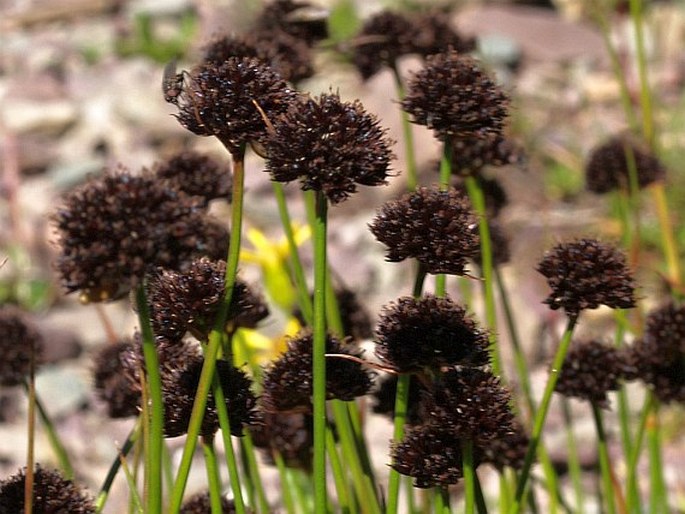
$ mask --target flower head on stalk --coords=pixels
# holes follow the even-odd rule
[[[258,59],[246,57],[231,57],[220,63],[204,62],[188,73],[183,73],[178,76],[182,86],[181,93],[168,100],[179,106],[178,120],[187,129],[200,136],[216,136],[231,153],[236,155],[245,144],[261,142],[266,134],[265,116],[270,119],[285,111],[295,99],[297,95],[278,73]]]
[[[331,203],[337,204],[356,191],[358,185],[374,186],[385,184],[388,173],[389,163],[393,156],[390,150],[391,142],[375,117],[365,111],[360,102],[342,102],[337,94],[321,94],[318,99],[310,98],[293,104],[285,114],[272,120],[274,128],[265,142],[267,157],[266,171],[270,172],[273,180],[280,182],[300,181],[303,190],[322,191]]]
[[[583,309],[594,309],[603,304],[611,308],[630,308],[635,305],[634,288],[634,280],[626,262],[624,254],[615,247],[593,239],[580,239],[573,242],[561,243],[545,254],[537,267],[538,272],[545,276],[552,292],[544,302],[554,310],[563,308],[569,316],[577,316]]]
[[[168,181],[176,188],[191,196],[198,196],[202,198],[206,205],[210,200],[219,199],[231,200],[231,172],[229,167],[222,165],[208,156],[194,151],[183,151],[156,165],[154,170],[159,177]]]
[[[0,386],[13,386],[21,384],[31,371],[31,360],[36,365],[42,352],[44,344],[43,338],[33,324],[19,308],[9,305],[0,306],[0,355]]]
[[[457,139],[484,138],[501,134],[507,115],[508,97],[490,77],[482,71],[476,60],[451,49],[446,52],[429,57],[424,68],[414,74],[409,84],[407,96],[402,102],[402,108],[411,116],[414,123],[424,125],[433,130],[437,138],[443,141],[452,141]]]

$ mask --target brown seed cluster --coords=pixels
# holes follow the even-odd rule
[[[287,467],[311,471],[313,454],[313,419],[311,414],[298,412],[281,412],[275,413],[263,412],[260,419],[261,423],[251,426],[250,430],[255,447],[260,448],[267,464],[275,464],[274,456],[276,452],[281,455]]]
[[[0,385],[9,387],[22,384],[24,380],[31,372],[31,361],[34,360],[34,366],[39,363],[44,344],[43,338],[33,324],[19,308],[9,305],[2,305],[0,309],[0,364]]]
[[[665,166],[644,144],[633,137],[624,134],[613,137],[593,150],[587,162],[585,172],[587,189],[598,194],[602,194],[618,189],[626,191],[630,189],[630,159],[633,161],[637,178],[637,187],[643,188],[657,181],[664,180],[666,173]]]
[[[454,189],[442,191],[436,187],[421,187],[417,191],[406,194],[397,200],[387,202],[380,208],[369,229],[378,240],[387,246],[386,261],[398,262],[408,258],[415,258],[423,265],[428,273],[436,274],[443,273],[457,275],[467,274],[466,265],[468,260],[476,257],[479,253],[479,240],[477,220],[465,195]]]
[[[311,332],[305,331],[288,341],[288,349],[277,360],[270,364],[264,372],[262,404],[267,412],[287,411],[311,412],[311,400],[313,383],[312,368],[313,362],[312,358],[313,338]],[[372,374],[362,367],[361,363],[338,357],[328,357],[326,361],[326,398],[350,401],[369,392],[373,383]],[[346,354],[361,359],[361,352],[330,335],[326,338],[326,354]]]
[[[240,154],[243,146],[249,143],[262,141],[266,133],[265,117],[273,120],[278,114],[283,113],[296,98],[296,94],[278,73],[258,59],[245,57],[231,57],[220,63],[204,62],[187,74],[183,74],[183,90],[172,102],[179,106],[178,120],[187,129],[200,136],[216,136],[232,154]]]
[[[403,297],[384,307],[376,329],[377,341],[375,353],[383,363],[399,372],[408,372],[419,371],[425,368],[438,369],[444,366],[467,365],[479,366],[489,362],[487,333],[478,327],[477,323],[467,315],[466,310],[447,297],[441,298],[430,295],[418,299],[411,297]]]
[[[544,302],[554,310],[563,308],[569,316],[577,316],[583,309],[594,309],[602,305],[614,308],[630,308],[635,305],[633,276],[627,266],[625,256],[615,247],[593,239],[580,239],[572,242],[560,243],[545,255],[536,268],[547,280],[552,292]]]
[[[479,175],[484,168],[491,166],[503,166],[513,164],[520,164],[523,160],[522,152],[512,141],[499,134],[495,134],[484,137],[473,137],[464,139],[460,138],[453,141],[452,146],[452,174],[464,176],[471,175]]]
[[[206,205],[213,199],[223,199],[230,202],[231,198],[231,173],[228,166],[223,166],[208,156],[195,151],[188,150],[175,155],[155,167],[155,172],[160,178],[170,181],[172,187],[184,192],[191,196],[197,196],[203,199]]]
[[[134,341],[120,341],[114,344],[108,344],[100,349],[94,358],[93,371],[92,370],[95,391],[98,398],[103,401],[107,408],[109,418],[123,418],[136,416],[140,412],[141,396],[141,385],[137,371],[128,366],[131,362],[130,354],[137,351]],[[138,362],[137,358],[133,361]]]
[[[507,115],[508,97],[494,81],[483,72],[477,62],[469,56],[451,50],[444,53],[429,57],[425,67],[413,75],[410,81],[407,94],[401,106],[411,117],[414,123],[424,125],[433,130],[437,138],[443,141],[453,141],[457,139],[484,138],[501,134]]]
[[[358,185],[373,186],[385,184],[392,155],[390,148],[392,144],[374,116],[366,112],[360,102],[342,102],[337,94],[321,94],[318,99],[310,98],[291,105],[290,109],[283,116],[273,119],[274,130],[269,135],[265,143],[267,154],[266,170],[270,173],[274,181],[283,182],[300,181],[303,190],[322,191],[331,203],[336,204],[344,200],[357,190]]]
[[[52,217],[58,232],[59,253],[56,264],[67,292],[81,291],[82,301],[104,301],[118,298],[140,283],[145,273],[158,267],[178,269],[193,258],[216,253],[219,244],[223,244],[222,255],[227,247],[227,234],[208,218],[198,197],[191,197],[161,181],[153,173],[145,172],[136,176],[123,168],[91,179],[84,185],[65,195],[62,205]]]
[[[148,295],[152,325],[155,333],[171,340],[179,340],[188,330],[200,341],[206,341],[225,293],[225,262],[202,258],[191,262],[185,271],[162,270],[150,279],[148,286]],[[232,331],[239,327],[253,328],[270,313],[262,297],[254,291],[243,280],[236,280],[227,316],[228,328]]]
[[[572,346],[566,357],[555,388],[556,392],[568,397],[575,397],[589,401],[600,407],[609,408],[607,392],[618,390],[625,375],[626,365],[625,355],[619,348],[594,340],[584,342],[578,342]]]
[[[94,514],[96,510],[92,498],[83,490],[71,481],[63,477],[58,471],[44,468],[37,464],[34,471],[33,496],[32,504],[34,513],[49,514],[55,513],[84,514]],[[24,496],[26,477],[26,469],[22,470],[0,482],[0,514],[14,514],[23,513],[25,509],[24,502]]]
[[[482,461],[489,463],[501,471],[506,467],[514,469],[522,469],[530,440],[523,427],[519,422],[515,421],[513,425],[513,431],[489,442],[485,447],[481,448],[482,452]]]
[[[184,502],[180,509],[179,514],[206,514],[211,512],[211,502],[209,492],[201,492],[193,495],[184,501]],[[224,495],[221,498],[221,514],[232,514],[236,512],[233,501],[228,499]]]

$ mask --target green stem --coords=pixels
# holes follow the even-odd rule
[[[136,301],[141,332],[142,345],[147,379],[150,418],[149,423],[149,445],[147,449],[146,468],[146,478],[147,490],[145,496],[145,502],[146,512],[150,514],[161,514],[162,508],[162,491],[163,487],[162,478],[162,457],[164,441],[163,433],[164,413],[160,369],[156,346],[149,316],[149,312],[144,285],[140,284],[136,290]]]
[[[409,191],[413,191],[417,188],[418,182],[418,176],[414,148],[414,144],[412,128],[408,114],[402,109],[400,109],[405,152],[405,163],[407,182],[407,187]],[[397,95],[400,102],[405,98],[405,89],[401,76],[395,62],[390,67],[393,73]]]
[[[212,436],[202,437],[202,445],[207,473],[208,484],[211,510],[211,514],[222,514],[222,498],[220,473],[219,469]]]
[[[634,27],[638,74],[640,81],[640,100],[642,115],[642,121],[643,133],[647,142],[653,149],[655,135],[652,102],[649,83],[645,48],[642,9],[642,0],[630,0],[630,12]]]
[[[242,230],[242,217],[244,190],[244,146],[240,152],[234,155],[232,198],[232,219],[226,271],[224,297],[218,311],[214,326],[209,336],[209,342],[204,353],[204,361],[200,376],[189,423],[186,441],[171,496],[169,513],[178,514],[180,509],[193,457],[204,416],[207,399],[212,385],[218,352],[222,342],[226,320],[232,297],[236,280]],[[230,355],[225,355],[226,360],[231,361]]]
[[[476,506],[478,514],[488,514],[488,511],[483,492],[480,481],[477,474],[475,474],[475,496]]]
[[[598,438],[598,447],[603,490],[606,507],[609,514],[616,514],[615,496],[612,478],[612,468],[611,466],[602,416],[600,409],[595,402],[592,402],[592,409],[593,417]]]
[[[668,497],[663,474],[663,464],[661,452],[661,434],[659,418],[659,404],[654,400],[647,424],[647,438],[649,454],[650,490],[650,513],[655,514],[667,514],[669,511],[667,497]]]
[[[35,375],[36,359],[35,352],[31,350],[30,357],[28,383],[28,401],[27,424],[27,455],[24,491],[24,510],[25,514],[33,514],[34,467],[35,457],[34,451],[35,449],[35,418],[36,398]]]
[[[105,506],[111,487],[118,472],[121,466],[121,459],[126,457],[136,441],[140,436],[141,428],[141,418],[139,417],[136,421],[135,425],[128,435],[122,447],[118,452],[116,457],[113,461],[102,485],[97,498],[95,502],[96,514],[100,514]]]
[[[578,514],[583,514],[584,510],[584,497],[581,476],[581,469],[575,435],[573,425],[573,421],[568,400],[564,397],[562,400],[562,407],[567,435],[569,473],[570,473],[576,500],[575,511]]]
[[[566,329],[563,335],[553,361],[551,368],[550,373],[543,395],[541,403],[536,413],[534,421],[533,430],[524,463],[519,476],[515,500],[510,513],[515,514],[519,513],[525,500],[524,495],[537,448],[541,438],[542,432],[553,394],[563,364],[570,345],[573,332],[578,318],[577,315],[570,315]]]
[[[408,404],[409,391],[411,379],[411,375],[407,374],[402,374],[398,376],[395,401],[393,440],[396,445],[403,438]],[[391,468],[389,477],[388,492],[386,514],[397,514],[399,505],[400,475],[397,471]]]
[[[281,483],[280,491],[282,492],[283,498],[283,502],[287,514],[297,514],[296,508],[291,491],[294,490],[295,486],[290,478],[290,474],[285,465],[282,455],[276,449],[272,453],[274,461],[278,469]]]
[[[313,461],[315,514],[325,514],[327,507],[326,480],[326,362],[325,356],[327,335],[326,330],[326,286],[327,264],[326,242],[327,236],[327,201],[325,195],[317,190],[316,197],[314,228],[314,312],[313,339],[313,421],[314,455]]]
[[[475,514],[475,469],[473,451],[473,444],[471,440],[462,440],[462,450],[463,470],[465,497],[465,506],[464,510],[465,514]]]
[[[259,505],[259,512],[266,514],[270,512],[270,509],[263,483],[259,474],[259,467],[256,459],[255,450],[252,437],[249,431],[245,431],[243,435],[240,439],[244,454],[247,460],[249,474],[251,485],[255,488],[257,505]]]
[[[641,413],[640,420],[631,453],[628,458],[627,471],[627,502],[631,512],[640,513],[641,509],[642,503],[637,485],[637,467],[643,444],[648,422],[652,414],[653,404],[655,400],[651,391],[647,391],[647,395]]]
[[[338,454],[332,429],[327,425],[326,436],[327,440],[328,454],[330,458],[331,466],[337,493],[338,503],[343,514],[351,514],[351,507],[356,513],[355,503],[350,501],[350,496],[345,475],[341,461]]]

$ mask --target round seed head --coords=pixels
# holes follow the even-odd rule
[[[182,91],[175,103],[179,106],[178,120],[187,129],[200,136],[216,136],[231,153],[236,154],[240,152],[242,146],[252,142],[261,142],[267,132],[264,116],[270,120],[286,110],[289,104],[295,100],[296,95],[277,72],[258,59],[245,57],[232,57],[220,63],[205,62],[190,72],[184,81]]]
[[[283,457],[284,463],[288,467],[311,471],[312,467],[313,447],[313,419],[310,414],[281,412],[277,413],[262,412],[262,423],[252,426],[250,430],[255,446],[261,449],[267,464],[276,465],[273,456],[276,451]]]
[[[304,331],[288,341],[288,349],[278,359],[268,366],[264,373],[262,402],[266,411],[293,411],[310,412],[313,381],[312,370],[312,359],[313,337],[311,332]],[[368,393],[372,385],[372,374],[362,367],[360,363],[338,357],[327,357],[326,362],[326,398],[348,401]],[[349,345],[329,335],[326,340],[326,353],[350,355],[361,359],[361,353]]]
[[[634,160],[638,186],[643,188],[657,181],[664,180],[666,173],[665,167],[655,155],[648,149],[644,143],[629,135],[623,134],[613,137],[592,151],[588,160],[585,171],[587,189],[597,194],[601,194],[618,189],[628,191],[630,187],[630,164],[629,158]]]
[[[454,189],[442,191],[435,187],[421,187],[417,191],[406,194],[397,200],[386,202],[380,209],[370,226],[370,230],[378,240],[387,246],[386,261],[398,262],[408,258],[415,258],[423,265],[428,273],[436,274],[443,273],[457,275],[467,274],[466,265],[468,259],[475,258],[479,251],[479,240],[477,220],[471,209],[468,199],[460,192]]]
[[[180,339],[187,331],[191,331],[199,340],[206,341],[212,328],[220,305],[225,295],[225,262],[202,258],[191,262],[187,269],[182,272],[163,270],[151,278],[148,287],[151,321],[155,333],[173,340]],[[236,280],[227,317],[227,329],[232,331],[239,327],[248,328],[255,328],[259,322],[269,315],[268,307],[261,296],[255,292],[242,280]]]
[[[489,362],[487,335],[467,313],[465,309],[455,303],[448,297],[443,298],[427,295],[419,299],[411,297],[403,297],[384,307],[376,328],[377,340],[375,353],[382,362],[400,372],[413,372],[428,368],[436,369],[444,366],[465,365],[483,365]]]
[[[368,80],[385,66],[392,68],[396,67],[396,62],[398,58],[414,51],[414,41],[417,36],[417,31],[414,25],[405,15],[387,10],[384,10],[366,20],[355,39],[352,59],[363,79]]]
[[[670,303],[648,313],[642,345],[644,350],[651,350],[651,356],[647,356],[650,361],[656,364],[671,363],[685,356],[685,306]]]
[[[201,492],[193,495],[184,501],[184,502],[180,509],[179,514],[207,514],[211,512],[211,504],[209,492]],[[221,514],[232,514],[236,512],[233,501],[228,499],[224,496],[221,497]]]
[[[452,144],[452,174],[461,176],[478,175],[485,168],[491,166],[502,166],[514,164],[520,164],[523,160],[522,152],[514,143],[499,134],[477,137],[454,140]]]
[[[31,362],[33,358],[34,365],[38,363],[43,349],[44,342],[42,337],[33,324],[19,308],[9,305],[0,306],[0,356],[0,385],[8,387],[22,384],[24,380],[31,372]]]
[[[373,408],[373,412],[386,415],[392,419],[394,418],[396,393],[398,380],[398,376],[394,374],[389,374],[379,381],[378,386],[372,394],[375,401]],[[425,390],[419,381],[413,375],[410,380],[408,407],[406,415],[406,423],[410,425],[417,425],[421,424],[423,420],[423,416],[419,408],[419,403],[421,396]]]
[[[475,38],[462,36],[451,26],[449,13],[433,11],[419,17],[415,22],[415,38],[413,41],[413,51],[425,57],[447,51],[451,48],[460,53],[467,53],[476,49],[476,42]]]
[[[681,354],[674,360],[665,360],[659,361],[658,356],[654,355],[655,347],[644,338],[635,342],[629,353],[634,374],[629,378],[638,378],[648,385],[661,403],[685,403],[685,354]]]
[[[567,397],[575,397],[592,402],[598,406],[605,408],[609,407],[607,392],[619,390],[626,365],[624,355],[617,347],[607,345],[595,340],[575,344],[568,353],[561,369],[555,391]]]
[[[138,373],[129,366],[131,359],[126,355],[136,351],[133,341],[121,341],[114,344],[109,344],[102,347],[94,357],[93,376],[96,395],[106,404],[109,417],[114,418],[123,418],[136,416],[140,413],[141,399],[141,385]]]
[[[145,172],[140,176],[121,169],[90,180],[84,185],[65,195],[62,207],[52,216],[58,232],[59,254],[55,265],[68,292],[81,291],[81,300],[85,302],[116,299],[140,283],[146,272],[157,267],[179,269],[194,257],[199,257],[214,249],[215,242],[208,237],[205,228],[212,228],[209,235],[216,238],[216,231],[206,217],[199,198],[191,197],[161,181],[151,173]]]
[[[545,255],[536,268],[547,280],[552,292],[544,302],[553,310],[564,308],[568,316],[577,316],[583,309],[594,309],[603,304],[611,308],[630,308],[635,305],[633,277],[626,264],[625,256],[619,250],[612,246],[593,239],[581,239],[572,242],[560,243]]]
[[[44,468],[36,464],[33,477],[33,497],[32,504],[34,513],[45,513],[94,514],[96,510],[92,498],[84,491],[70,480],[66,479],[57,471]],[[24,502],[24,496],[26,477],[26,468],[0,482],[0,512],[8,514],[23,513],[25,509]]]
[[[158,177],[170,181],[173,187],[191,196],[197,196],[203,198],[205,207],[211,200],[221,198],[231,202],[231,174],[229,166],[224,166],[207,156],[195,151],[184,151],[157,165],[155,171]]]
[[[274,181],[283,182],[299,180],[303,190],[322,191],[333,204],[339,203],[356,191],[358,185],[374,186],[385,184],[392,155],[390,150],[391,142],[386,135],[386,130],[380,127],[376,118],[366,112],[360,102],[342,102],[337,94],[323,94],[317,99],[310,98],[292,105],[286,114],[273,120],[274,130],[268,137],[265,143],[268,156],[266,168]]]
[[[513,426],[513,432],[506,434],[500,438],[494,439],[481,448],[483,456],[483,462],[487,462],[491,464],[501,471],[503,468],[507,467],[518,470],[522,468],[530,441],[528,436],[522,426],[519,422],[515,422]]]
[[[424,125],[433,130],[438,139],[445,141],[486,137],[501,134],[507,114],[508,97],[495,82],[484,73],[473,58],[460,54],[452,50],[428,58],[425,67],[413,75],[410,81],[407,94],[401,106],[411,117],[414,123]]]

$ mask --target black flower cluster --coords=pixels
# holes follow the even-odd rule
[[[112,418],[123,418],[136,416],[139,412],[141,399],[141,383],[135,369],[128,367],[133,361],[137,363],[138,359],[131,360],[130,354],[136,351],[135,341],[125,340],[103,346],[95,355],[92,373],[96,395],[103,401],[107,408],[108,416]]]
[[[311,408],[311,400],[313,383],[312,368],[312,358],[313,338],[310,332],[304,331],[288,341],[288,349],[277,360],[270,364],[264,372],[262,402],[266,411],[296,411],[309,412]],[[373,383],[372,374],[364,369],[360,363],[337,357],[328,357],[326,361],[326,398],[350,401],[369,392]],[[326,340],[326,354],[343,354],[361,358],[361,352],[329,335]]]
[[[424,57],[444,52],[451,48],[460,53],[467,53],[476,49],[476,39],[459,33],[453,28],[450,22],[450,13],[435,10],[419,16],[415,23],[414,51]]]
[[[380,209],[370,226],[371,231],[377,239],[388,247],[386,259],[391,262],[399,262],[409,257],[416,258],[425,268],[427,272],[435,274],[442,273],[461,275],[466,273],[465,267],[468,259],[474,258],[479,252],[479,240],[477,220],[465,195],[454,189],[442,191],[435,187],[421,187],[417,191],[406,194],[397,200],[386,202]]]
[[[589,401],[600,407],[608,408],[609,404],[607,395],[608,391],[615,391],[619,389],[622,381],[625,377],[627,363],[625,353],[615,346],[611,346],[595,340],[575,343],[566,357],[555,388],[556,392],[569,397],[575,397]]]
[[[179,106],[178,120],[187,129],[200,136],[216,136],[232,154],[239,154],[245,144],[262,141],[266,133],[265,115],[269,120],[286,111],[297,95],[278,73],[258,59],[246,57],[231,57],[220,63],[204,62],[187,74],[181,74],[182,92],[169,100]]]
[[[513,164],[520,164],[523,160],[522,152],[512,141],[499,134],[495,134],[484,137],[478,137],[460,138],[453,141],[451,153],[452,157],[452,174],[461,176],[472,175],[479,175],[483,169],[489,166],[503,166]]]
[[[184,501],[184,502],[180,509],[179,514],[206,514],[211,512],[211,504],[209,492],[201,492],[193,495]],[[236,512],[233,501],[223,496],[221,498],[221,514],[232,514]]]
[[[31,360],[36,365],[40,359],[44,343],[41,335],[32,323],[18,307],[6,305],[0,307],[0,356],[0,386],[11,386],[20,385],[31,371]]]
[[[44,468],[37,464],[34,470],[33,497],[33,513],[46,513],[94,514],[96,509],[92,499],[88,494],[70,480],[66,479],[57,471]],[[0,514],[15,514],[24,512],[24,506],[26,474],[26,470],[22,469],[17,473],[0,482]]]
[[[228,244],[228,233],[207,217],[200,198],[188,196],[146,170],[136,176],[123,168],[92,179],[84,185],[65,195],[63,204],[53,216],[58,232],[59,253],[56,264],[67,292],[81,291],[81,301],[103,301],[117,298],[139,284],[146,272],[156,268],[180,269],[194,257],[224,255]]]
[[[274,130],[269,135],[265,143],[267,154],[266,171],[270,172],[273,181],[288,182],[299,179],[303,190],[322,191],[333,204],[339,203],[356,191],[358,185],[374,186],[385,184],[392,155],[390,150],[391,142],[386,135],[386,130],[380,127],[376,118],[366,112],[360,102],[342,102],[337,94],[323,94],[317,99],[310,98],[293,104],[285,114],[273,120]]]
[[[425,368],[438,369],[442,367],[468,364],[476,367],[489,363],[487,333],[478,327],[477,323],[467,315],[466,310],[447,297],[441,298],[430,295],[418,299],[411,297],[403,297],[384,307],[376,329],[377,341],[375,353],[383,363],[399,372],[408,372],[419,371]]]
[[[490,463],[500,471],[506,467],[514,469],[518,469],[522,468],[530,441],[529,437],[520,423],[516,420],[513,424],[513,431],[489,442],[485,447],[481,448],[482,454],[482,462]]]
[[[635,305],[634,290],[634,281],[626,263],[625,257],[619,250],[612,246],[593,239],[581,239],[576,241],[558,244],[551,251],[547,252],[536,268],[547,280],[552,292],[545,301],[554,310],[563,308],[569,316],[577,316],[583,309],[593,309],[603,305],[613,308],[630,308]]]
[[[299,412],[280,412],[276,413],[262,412],[261,417],[261,423],[250,426],[250,432],[253,438],[254,445],[262,450],[267,464],[274,464],[274,452],[280,454],[286,466],[311,472],[313,453],[313,419],[311,414]]]
[[[638,378],[650,386],[659,400],[665,403],[676,402],[685,403],[685,306],[669,303],[649,313],[643,338],[635,342],[630,351],[630,361],[635,371],[633,378]]]
[[[158,177],[170,181],[172,187],[184,192],[191,196],[197,196],[203,199],[206,205],[211,200],[220,198],[230,202],[231,198],[231,173],[228,166],[223,166],[208,156],[195,151],[184,151],[157,165],[155,171]]]
[[[372,408],[375,413],[386,415],[392,419],[395,414],[395,405],[398,379],[398,375],[394,374],[390,374],[385,377],[377,381],[378,386],[373,393],[375,402]],[[406,415],[406,422],[410,425],[420,425],[424,418],[422,411],[420,413],[420,401],[426,389],[416,377],[412,376],[410,380],[408,398],[408,407]]]
[[[438,139],[448,142],[458,139],[468,139],[486,137],[501,134],[507,115],[508,97],[494,81],[483,72],[477,62],[468,56],[452,50],[429,57],[425,67],[413,75],[408,88],[408,92],[402,103],[402,108],[411,116],[414,123],[425,125],[434,131]]]
[[[206,341],[225,293],[225,262],[202,258],[191,262],[183,272],[163,270],[151,278],[148,287],[151,321],[155,334],[160,335],[172,340],[179,340],[188,330],[201,341]],[[239,327],[253,328],[270,313],[262,297],[255,292],[242,280],[236,280],[227,317],[228,328],[232,331]]]
[[[283,31],[304,42],[311,47],[317,42],[328,38],[327,12],[306,1],[301,2],[289,0],[276,0],[265,6],[257,19],[256,29],[262,31]]]
[[[657,181],[664,180],[666,173],[665,167],[653,153],[647,149],[645,144],[630,136],[624,134],[613,137],[592,151],[585,168],[587,190],[600,194],[619,189],[626,191],[630,189],[630,163],[629,158],[634,160],[635,171],[637,176],[637,186],[643,188]]]

